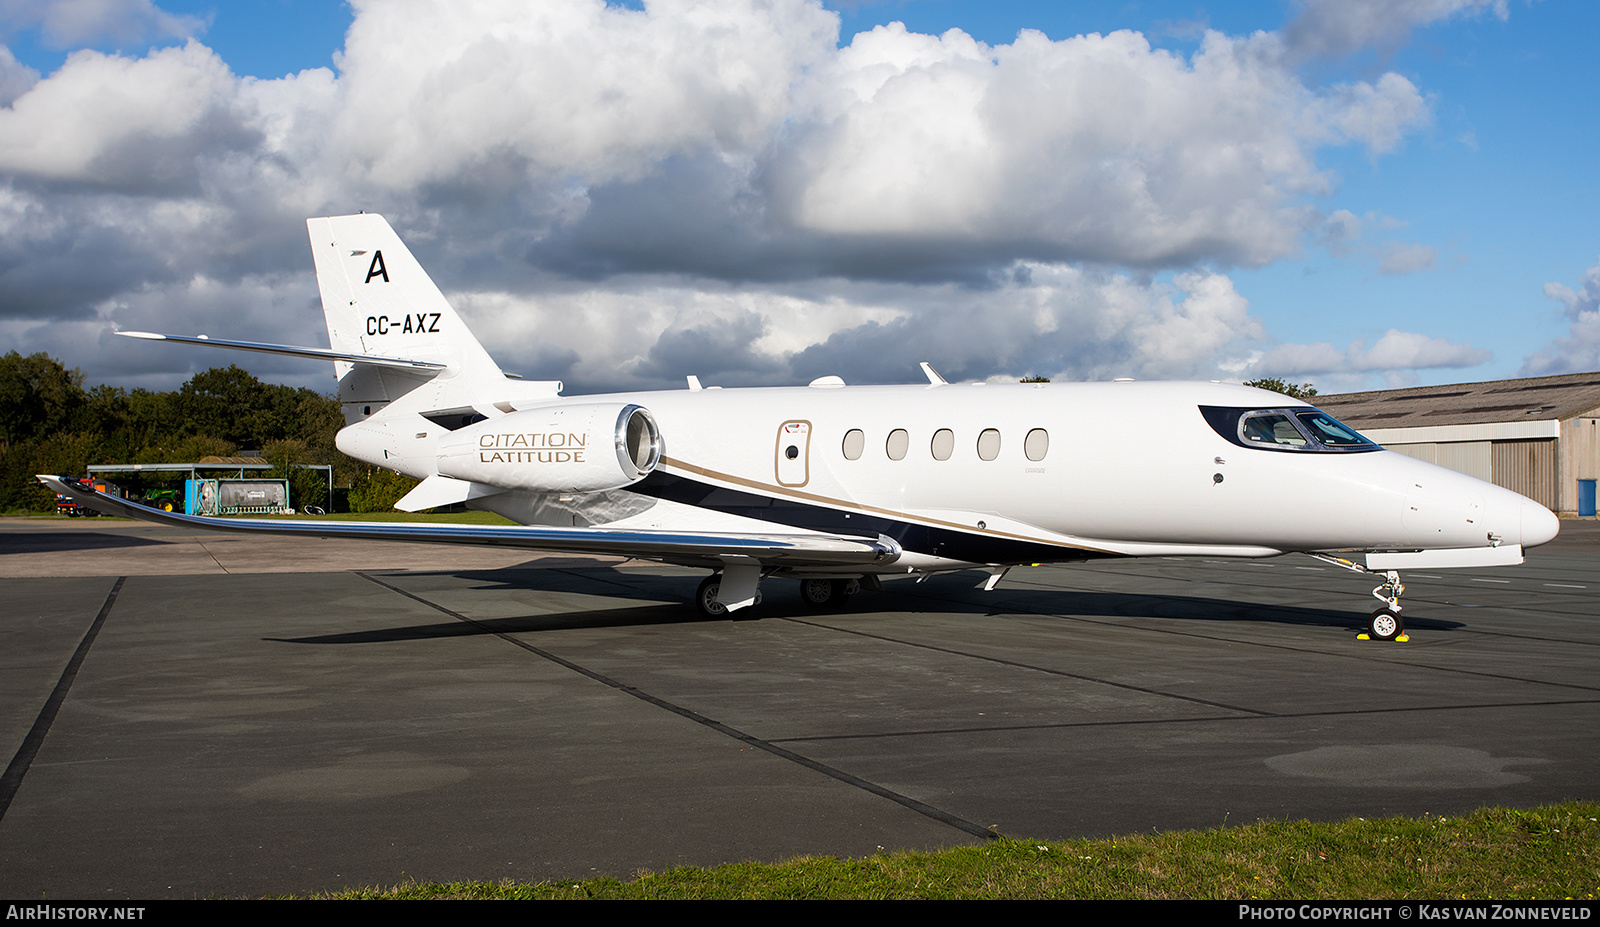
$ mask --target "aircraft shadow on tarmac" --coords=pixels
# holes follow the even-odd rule
[[[0,543],[0,554],[46,553],[84,551],[169,545],[167,540],[121,534],[106,534],[87,531],[51,531],[47,532],[8,532]]]
[[[762,604],[723,618],[703,618],[689,603],[691,588],[686,577],[645,575],[592,566],[581,571],[515,570],[456,572],[448,575],[479,581],[475,591],[514,590],[647,600],[636,605],[592,608],[498,618],[479,618],[293,638],[265,638],[273,642],[307,644],[356,644],[568,630],[787,618],[843,618],[887,612],[960,615],[982,618],[1016,614],[1081,619],[1146,619],[1188,622],[1263,623],[1358,630],[1366,625],[1365,611],[1303,607],[1180,595],[1016,589],[985,593],[973,587],[984,574],[973,572],[936,577],[923,584],[889,581],[882,593],[861,592],[843,608],[820,610],[803,605],[797,591],[785,593],[786,583],[766,583]],[[1409,627],[1445,632],[1466,626],[1462,623],[1407,614]]]

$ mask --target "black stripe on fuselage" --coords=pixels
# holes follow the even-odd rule
[[[1116,554],[1026,541],[921,524],[858,511],[848,512],[808,502],[718,486],[698,480],[657,470],[627,489],[642,495],[752,519],[831,534],[874,539],[883,534],[895,540],[904,550],[972,563],[1007,564],[1038,562],[1070,562],[1121,556]]]

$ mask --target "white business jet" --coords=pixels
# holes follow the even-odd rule
[[[717,616],[757,603],[763,579],[794,578],[811,606],[837,605],[863,585],[878,589],[881,577],[982,569],[990,590],[1012,565],[1137,556],[1268,557],[1295,551],[1384,579],[1367,633],[1374,640],[1402,637],[1400,568],[1490,567],[1523,562],[1523,549],[1552,540],[1559,522],[1547,508],[1506,489],[1388,451],[1308,404],[1269,391],[1220,383],[950,384],[924,363],[925,385],[849,386],[835,376],[792,388],[705,389],[691,375],[687,390],[562,397],[560,381],[525,381],[504,375],[381,215],[364,214],[307,221],[331,348],[322,349],[128,332],[133,337],[332,360],[346,421],[336,445],[352,457],[422,480],[396,507],[410,512],[458,503],[503,514],[517,526],[411,525],[205,518],[164,512],[112,499],[56,477],[40,476],[52,488],[100,510],[162,523],[227,530],[493,545],[622,555],[709,569],[694,599],[702,614]]]

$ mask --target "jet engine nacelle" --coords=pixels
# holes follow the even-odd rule
[[[440,440],[437,464],[439,475],[508,489],[538,492],[596,492],[622,488],[640,480],[654,469],[663,453],[660,433],[650,413],[641,406],[621,403],[562,404],[520,411],[457,430]]]

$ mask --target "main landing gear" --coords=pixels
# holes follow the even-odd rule
[[[724,618],[730,613],[728,608],[717,600],[721,582],[721,573],[715,573],[702,580],[697,589],[694,601],[697,610],[702,617],[709,618]]]
[[[859,590],[859,582],[854,579],[825,578],[800,579],[800,584],[802,601],[808,606],[827,608],[841,608],[853,594]]]
[[[860,581],[854,578],[808,578],[799,581],[802,601],[811,608],[841,608],[860,588]],[[731,611],[718,600],[722,579],[722,573],[715,573],[702,580],[697,589],[694,601],[697,610],[702,617],[712,619],[726,618]],[[754,605],[762,600],[758,591]]]

